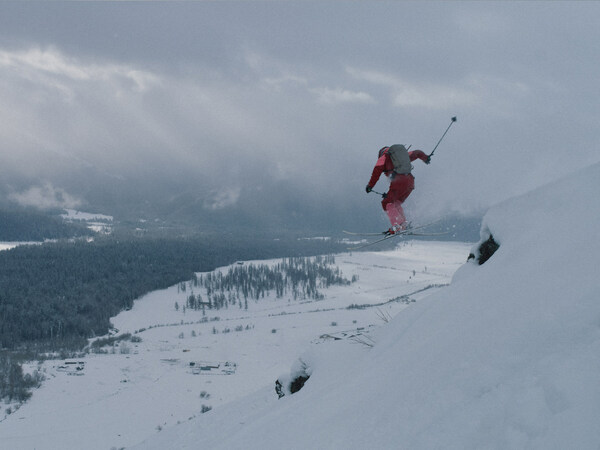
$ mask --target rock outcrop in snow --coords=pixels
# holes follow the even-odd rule
[[[468,255],[468,260],[474,260],[480,265],[484,264],[488,260],[489,260],[498,249],[499,245],[495,240],[491,233],[482,231],[482,238],[478,244],[477,243],[472,252]]]
[[[300,357],[295,363],[291,370],[290,374],[283,375],[278,378],[275,383],[275,390],[279,398],[296,393],[302,389],[310,377],[312,370],[310,366]]]

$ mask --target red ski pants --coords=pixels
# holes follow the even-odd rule
[[[403,175],[396,175],[392,181],[386,197],[382,201],[382,207],[388,216],[392,226],[401,227],[406,220],[402,207],[402,203],[406,200],[414,188],[414,177],[410,174]]]

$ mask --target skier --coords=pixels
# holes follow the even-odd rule
[[[388,147],[383,147],[379,152],[379,157],[373,170],[371,178],[366,187],[366,192],[370,193],[383,173],[390,178],[391,183],[387,193],[383,194],[382,207],[387,214],[392,225],[385,234],[392,235],[407,228],[406,219],[402,207],[402,205],[414,188],[414,178],[411,173],[412,167],[411,162],[417,159],[421,160],[426,164],[430,164],[430,156],[420,150],[409,151],[404,145],[398,144]]]

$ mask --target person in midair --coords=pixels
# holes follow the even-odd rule
[[[389,218],[391,226],[385,233],[391,235],[406,229],[407,224],[402,205],[414,188],[414,177],[411,173],[412,169],[412,161],[419,159],[426,164],[430,164],[430,156],[420,150],[409,151],[404,145],[396,144],[391,146],[382,148],[379,152],[379,156],[374,168],[369,182],[366,187],[366,192],[370,194],[380,177],[382,173],[390,178],[390,186],[388,192],[383,195],[382,206]]]

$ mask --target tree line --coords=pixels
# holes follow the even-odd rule
[[[192,286],[205,288],[205,298],[200,294],[189,294],[185,307],[196,310],[215,309],[227,308],[231,306],[247,309],[247,303],[249,299],[257,301],[274,293],[276,298],[281,298],[288,295],[295,300],[302,299],[320,300],[324,295],[318,290],[335,285],[347,285],[357,280],[354,276],[352,280],[345,279],[336,264],[334,255],[310,257],[292,257],[284,258],[278,263],[272,266],[264,264],[251,264],[237,265],[230,267],[226,273],[221,272],[204,274],[193,277]]]
[[[0,252],[0,348],[12,348],[41,345],[53,349],[78,349],[84,347],[89,337],[106,334],[110,326],[110,318],[131,307],[134,300],[151,291],[164,288],[192,278],[195,272],[208,271],[241,259],[269,259],[290,255],[304,256],[339,250],[336,245],[304,241],[256,239],[251,241],[233,236],[226,238],[130,238],[102,237],[91,242],[79,241],[73,242],[63,241],[34,246],[22,246]],[[248,293],[256,294],[256,287],[247,284]],[[294,266],[290,266],[290,277],[293,272]]]
[[[75,223],[66,223],[62,218],[53,216],[36,211],[25,209],[0,209],[0,241],[43,241],[46,239],[56,239],[86,236],[91,236],[95,233],[84,226],[86,225]]]

